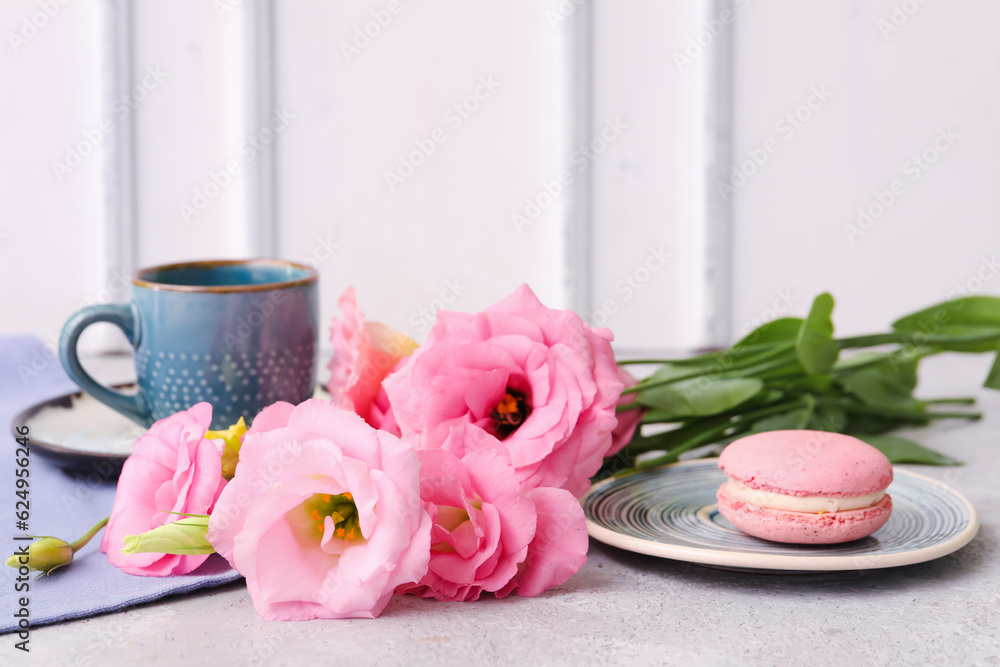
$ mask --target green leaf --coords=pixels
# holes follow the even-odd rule
[[[789,317],[772,320],[762,325],[748,334],[733,346],[733,348],[745,348],[757,345],[781,342],[795,342],[803,322],[801,318]]]
[[[709,435],[730,422],[728,418],[722,419],[715,417],[693,420],[682,427],[648,436],[635,436],[629,444],[629,453],[634,455],[648,451],[673,448],[690,440],[699,440]]]
[[[654,414],[650,416],[657,421],[674,421],[690,417],[715,415],[738,406],[757,395],[763,389],[763,381],[754,378],[714,379],[700,377],[642,391],[638,396],[638,402],[654,409]]]
[[[930,449],[914,441],[899,436],[885,435],[852,434],[876,448],[886,455],[892,463],[902,464],[907,463],[948,466],[961,465],[961,461]]]
[[[833,368],[834,372],[849,371],[868,366],[879,364],[891,359],[893,355],[897,354],[897,351],[889,352],[880,352],[865,350],[838,359]]]
[[[850,433],[860,438],[865,439],[859,434],[879,435],[906,426],[914,426],[913,422],[909,422],[901,419],[872,415],[866,415],[850,414],[847,418],[847,422],[845,427],[842,432]]]
[[[199,555],[216,553],[206,537],[209,518],[205,516],[190,516],[175,522],[167,524],[138,535],[128,535],[124,537],[125,547],[120,551],[125,554],[144,553],[159,553],[181,555]]]
[[[680,428],[670,432],[672,433],[703,423],[707,420],[716,420],[720,419],[729,420],[742,414],[775,404],[786,398],[785,393],[781,391],[765,388],[753,397],[731,409],[719,414],[708,416],[701,418],[693,417],[678,419],[672,413],[665,410],[651,409],[644,413],[641,423],[645,424],[658,423],[670,423],[681,424]],[[651,437],[658,437],[664,435],[661,433]]]
[[[754,423],[750,430],[751,434],[770,431],[794,429],[803,429],[811,414],[804,408],[798,408],[785,413],[774,415],[758,421]]]
[[[794,347],[794,342],[778,342],[742,347],[734,347],[723,350],[686,359],[675,360],[670,363],[674,365],[692,370],[699,369],[703,372],[709,369],[725,372],[741,369],[773,358]]]
[[[809,424],[808,429],[840,433],[844,431],[848,420],[846,412],[841,407],[828,405],[826,406],[818,406]]]
[[[796,342],[795,350],[799,361],[810,375],[816,375],[826,373],[835,365],[840,349],[833,339],[834,328],[831,318],[834,305],[833,297],[827,292],[816,297],[805,321],[800,328]]]
[[[934,337],[934,344],[946,350],[968,352],[985,352],[995,349],[1000,335],[1000,297],[976,295],[957,299],[935,305],[899,319],[891,325],[895,331],[912,335],[914,344],[920,344],[928,336]],[[985,337],[994,336],[995,338],[970,342],[941,340],[941,337],[958,338]]]
[[[685,368],[672,364],[664,364],[642,382],[649,382],[649,383],[675,379],[685,377],[690,377],[693,371],[689,368]]]
[[[794,343],[790,342],[772,344],[771,345],[752,355],[745,356],[738,361],[732,364],[727,369],[730,373],[735,372],[745,375],[752,374],[756,369],[783,364],[794,357]]]
[[[806,428],[813,417],[816,406],[814,398],[807,393],[803,398],[805,405],[783,413],[776,414],[754,422],[749,432],[754,433],[781,430],[798,430]]]
[[[770,415],[785,412],[794,407],[799,401],[792,401],[763,407],[744,413],[735,421],[732,413],[710,417],[693,419],[679,428],[651,436],[633,438],[628,447],[630,455],[657,450],[666,450],[666,454],[654,459],[637,463],[635,469],[642,469],[673,461],[682,453],[703,445],[711,444],[726,439],[735,434],[746,432],[754,422]],[[630,471],[625,471],[617,474],[626,474]]]
[[[756,406],[762,406],[776,403],[785,398],[785,392],[781,390],[766,388],[766,386],[764,391],[753,398],[750,404]]]
[[[727,372],[726,377],[757,377],[763,379],[773,376],[782,376],[790,374],[803,374],[804,371],[796,359],[793,343],[782,343],[772,347],[768,353],[748,358],[736,365],[734,369]]]
[[[856,364],[845,371],[841,371],[836,374],[837,381],[844,389],[870,405],[892,407],[913,407],[920,404],[912,395],[917,383],[917,369],[919,358],[908,358],[896,355],[887,357],[875,363],[868,365]],[[860,353],[854,357],[877,355],[879,353]]]
[[[689,378],[696,378],[705,372],[697,367],[684,367],[670,363],[665,363],[650,376],[642,380],[637,384],[627,388],[621,393],[625,395],[640,392],[648,391],[647,387],[665,386],[665,385]]]
[[[833,380],[829,375],[811,376],[804,375],[804,369],[796,361],[796,365],[785,370],[791,371],[798,370],[803,374],[799,377],[768,379],[774,373],[766,373],[762,377],[770,383],[774,383],[779,386],[788,391],[799,392],[807,392],[817,394],[821,394],[829,392],[833,387]]]

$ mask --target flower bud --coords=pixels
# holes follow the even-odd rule
[[[107,524],[108,519],[106,517],[97,523],[75,542],[69,543],[59,538],[48,536],[32,536],[36,541],[31,544],[26,551],[20,551],[6,560],[7,566],[17,569],[23,567],[49,574],[59,568],[72,562],[75,553],[85,546],[93,536]]]
[[[125,554],[150,553],[185,555],[199,555],[216,553],[214,549],[207,539],[208,516],[189,516],[176,522],[167,524],[138,535],[128,535],[124,537],[125,547],[120,551]]]
[[[73,560],[74,550],[72,546],[64,540],[53,537],[44,537],[32,543],[25,554],[11,556],[6,563],[9,567],[16,568],[26,565],[29,569],[49,573],[58,568],[69,563]]]

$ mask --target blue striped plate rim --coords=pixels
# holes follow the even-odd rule
[[[885,526],[868,538],[838,545],[796,545],[775,543],[748,536],[734,529],[717,511],[715,492],[726,476],[717,466],[718,459],[700,459],[670,465],[596,483],[583,500],[589,534],[601,542],[638,553],[715,566],[747,569],[813,571],[859,570],[899,566],[928,561],[951,553],[968,543],[978,531],[979,521],[976,510],[961,494],[945,484],[916,473],[894,468],[894,480],[888,491],[893,499],[893,513]]]

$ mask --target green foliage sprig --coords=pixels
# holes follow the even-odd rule
[[[656,372],[624,392],[635,399],[618,410],[645,410],[642,424],[667,424],[670,430],[644,437],[640,428],[625,450],[607,461],[602,474],[618,474],[675,462],[682,453],[707,445],[725,445],[742,436],[765,431],[788,429],[809,429],[845,433],[858,437],[884,452],[892,462],[958,466],[960,462],[906,438],[887,434],[900,427],[926,425],[937,419],[980,419],[981,412],[941,407],[974,405],[972,396],[922,400],[913,396],[919,363],[923,358],[948,351],[974,353],[1000,351],[1000,297],[973,296],[947,301],[896,320],[889,333],[834,339],[833,297],[825,293],[816,297],[806,318],[781,318],[764,324],[728,349],[683,359],[650,359],[620,360],[619,364],[658,364]],[[1000,390],[1000,353],[983,385]],[[655,451],[661,454],[636,462],[637,455]],[[844,350],[878,347],[846,355]]]

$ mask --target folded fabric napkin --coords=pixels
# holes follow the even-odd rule
[[[112,566],[100,551],[98,535],[76,555],[71,565],[35,580],[37,573],[32,572],[28,581],[29,591],[16,591],[18,572],[0,563],[0,584],[5,592],[0,597],[0,634],[18,630],[19,598],[28,598],[30,625],[35,626],[113,611],[170,595],[235,581],[240,575],[221,557],[213,555],[196,571],[188,575],[159,578],[128,575]],[[3,560],[25,542],[12,539],[25,533],[15,526],[15,438],[10,429],[11,420],[24,409],[38,402],[80,389],[65,374],[58,359],[53,357],[37,339],[29,337],[0,337],[0,442],[5,441],[0,451],[0,539]],[[75,540],[94,524],[109,514],[113,505],[116,483],[98,465],[90,475],[65,472],[37,455],[30,457],[30,516],[28,533],[32,535],[52,535],[68,541]]]

